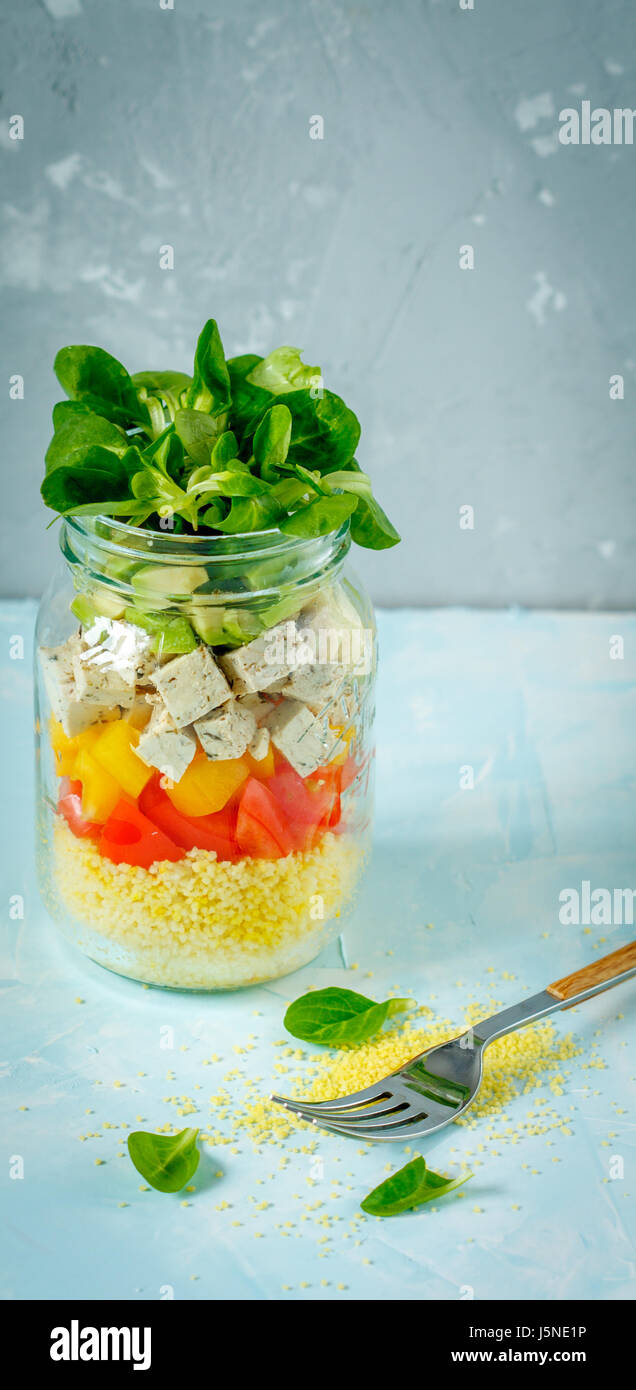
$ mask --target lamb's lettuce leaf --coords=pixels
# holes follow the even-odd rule
[[[129,1155],[136,1169],[151,1186],[164,1193],[178,1192],[189,1182],[198,1167],[200,1156],[197,1146],[198,1129],[187,1128],[174,1135],[169,1135],[140,1131],[131,1132],[127,1140]]]
[[[284,1026],[293,1036],[302,1040],[337,1047],[360,1044],[379,1032],[387,1018],[412,1006],[414,1000],[393,998],[382,1002],[377,1002],[353,991],[338,987],[328,987],[321,990],[307,992],[292,1003],[287,1010],[284,1019]]]
[[[218,425],[213,417],[195,409],[179,409],[175,414],[175,429],[183,445],[185,451],[195,464],[200,466],[208,464],[213,446],[219,435]]]
[[[232,426],[240,440],[251,438],[257,425],[263,414],[272,404],[272,393],[253,384],[250,380],[252,369],[264,359],[254,354],[246,354],[228,360],[227,364],[230,380],[232,403]]]
[[[226,359],[216,321],[208,319],[198,339],[192,376],[171,370],[143,371],[131,375],[114,356],[94,346],[71,346],[58,352],[54,368],[70,399],[54,406],[54,437],[48,449],[42,497],[55,511],[112,515],[155,530],[167,515],[176,534],[189,534],[201,528],[221,535],[281,528],[283,533],[308,538],[329,534],[350,518],[352,537],[367,548],[381,549],[398,542],[397,532],[373,497],[370,480],[354,459],[361,429],[355,415],[338,396],[324,388],[319,369],[303,363],[298,349],[284,346],[263,357],[253,353]]]
[[[290,463],[297,463],[323,472],[336,467],[344,467],[354,455],[360,438],[360,426],[357,418],[340,397],[326,390],[321,397],[314,399],[308,390],[294,390],[286,393],[283,402],[292,415],[292,430],[288,458]]]
[[[253,366],[248,375],[249,383],[265,389],[276,395],[307,387],[320,391],[322,384],[320,368],[305,365],[301,359],[300,349],[285,346],[274,350],[266,357],[260,360]]]
[[[55,432],[45,455],[47,473],[62,464],[72,464],[92,446],[97,445],[113,450],[116,454],[123,455],[128,447],[128,439],[124,430],[107,419],[88,411],[81,411],[68,417]]]
[[[134,471],[141,463],[139,451],[132,445],[122,457],[99,445],[88,448],[72,462],[59,464],[46,475],[41,488],[44,502],[60,514],[104,514],[125,516],[139,511],[130,488]]]
[[[146,405],[142,402],[126,369],[118,360],[102,349],[94,346],[79,345],[62,348],[56,355],[54,369],[60,383],[69,397],[90,407],[95,413],[127,428],[137,425],[149,425],[149,415]]]
[[[319,497],[298,509],[279,523],[279,528],[283,533],[295,536],[310,538],[328,534],[340,528],[356,509],[357,503],[355,497],[343,496]]]
[[[223,415],[228,411],[231,400],[230,379],[218,327],[215,320],[210,319],[206,323],[199,337],[195,353],[193,379],[187,395],[187,406],[216,416]]]
[[[370,1215],[388,1217],[412,1210],[433,1199],[437,1199],[464,1184],[473,1175],[468,1173],[461,1177],[449,1179],[428,1169],[424,1157],[418,1156],[371,1191],[361,1203],[361,1209]]]
[[[269,529],[278,524],[283,514],[281,507],[269,493],[251,497],[233,497],[229,511],[225,518],[215,523],[216,529],[225,534],[239,534]]]
[[[285,463],[289,451],[292,428],[292,417],[288,408],[283,404],[277,404],[268,409],[262,418],[255,433],[252,446],[255,459],[260,468],[261,476],[270,482],[278,481],[278,471]]]

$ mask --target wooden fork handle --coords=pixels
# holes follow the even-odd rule
[[[557,999],[566,1000],[596,986],[605,984],[609,988],[617,977],[627,970],[636,968],[636,940],[609,954],[596,960],[567,976],[548,985],[547,992]]]

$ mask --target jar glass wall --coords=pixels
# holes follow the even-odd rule
[[[375,631],[371,603],[347,568],[348,529],[307,541],[274,532],[232,537],[200,537],[136,530],[114,520],[75,518],[62,523],[62,564],[42,602],[36,631],[39,884],[46,906],[66,936],[91,958],[121,974],[152,984],[183,989],[231,989],[284,975],[309,962],[344,925],[368,854],[372,797]]]

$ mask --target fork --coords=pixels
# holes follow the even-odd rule
[[[440,1129],[465,1111],[476,1097],[482,1080],[483,1053],[491,1041],[563,1008],[571,1007],[636,975],[636,945],[635,941],[551,984],[544,990],[478,1023],[454,1039],[417,1055],[386,1077],[363,1090],[326,1102],[303,1102],[272,1094],[270,1099],[320,1128],[365,1141],[403,1141],[422,1138]]]

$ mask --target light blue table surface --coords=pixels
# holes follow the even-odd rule
[[[564,1127],[502,1145],[489,1139],[485,1120],[473,1128],[450,1126],[421,1149],[434,1169],[449,1171],[465,1156],[475,1175],[465,1191],[393,1220],[355,1220],[360,1198],[385,1176],[385,1164],[405,1162],[401,1150],[320,1136],[315,1154],[302,1153],[303,1134],[255,1154],[248,1139],[204,1153],[191,1196],[145,1192],[125,1152],[123,1124],[151,1129],[177,1117],[166,1095],[200,1098],[201,1114],[182,1123],[209,1123],[208,1099],[230,1069],[261,1078],[264,1093],[277,1081],[284,1005],[310,984],[344,983],[382,998],[394,986],[461,1025],[468,997],[509,1002],[632,938],[630,925],[561,925],[558,893],[568,887],[636,888],[636,620],[632,616],[512,612],[410,611],[382,613],[375,856],[340,956],[334,946],[314,965],[275,985],[226,996],[164,994],[120,980],[85,961],[59,940],[38,899],[33,870],[30,654],[34,605],[14,603],[0,609],[2,662],[3,1146],[3,1296],[7,1298],[180,1299],[631,1299],[636,1293],[634,1236],[636,1185],[634,1024],[636,985],[627,984],[557,1018],[559,1033],[574,1032],[583,1052],[564,1065],[563,1095],[539,1090],[512,1101],[506,1112],[513,1129],[544,1093],[557,1108]],[[460,768],[474,768],[475,788],[460,790]],[[17,894],[24,898],[24,920],[9,915]],[[160,1046],[166,1026],[175,1030],[172,1051]],[[18,635],[25,637],[24,659],[11,657]],[[610,656],[615,637],[623,638],[623,659]],[[226,1086],[238,1098],[244,1093],[240,1078]],[[254,1050],[235,1054],[252,1032]],[[589,1070],[592,1055],[606,1068]],[[212,1052],[223,1061],[203,1067]],[[88,1129],[103,1137],[80,1141]]]

